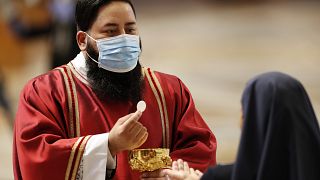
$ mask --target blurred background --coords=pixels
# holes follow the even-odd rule
[[[133,0],[136,7],[139,28],[143,44],[142,64],[156,70],[176,75],[181,78],[190,90],[200,112],[216,136],[218,143],[217,160],[221,163],[233,162],[236,156],[240,132],[240,98],[246,82],[253,76],[268,71],[280,71],[293,75],[303,83],[311,98],[316,114],[320,117],[320,5],[318,1],[299,0],[195,0],[163,0],[159,1],[141,0]],[[0,147],[0,180],[13,179],[11,158],[12,142],[12,124],[15,114],[19,97],[19,93],[28,80],[72,59],[78,51],[75,41],[75,27],[73,22],[74,0],[0,0]]]

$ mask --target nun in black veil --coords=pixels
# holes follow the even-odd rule
[[[277,72],[269,72],[257,76],[249,81],[243,93],[242,99],[243,121],[240,143],[236,160],[233,165],[219,165],[209,169],[202,175],[195,176],[194,171],[186,168],[186,162],[181,161],[175,162],[175,167],[171,170],[163,170],[171,179],[198,179],[196,177],[206,180],[223,180],[227,179],[236,180],[320,180],[320,129],[312,106],[308,96],[302,84],[297,80],[285,74]]]

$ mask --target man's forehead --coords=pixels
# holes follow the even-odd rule
[[[120,23],[131,23],[136,21],[135,16],[133,10],[129,4],[125,2],[117,1],[113,2],[101,7],[99,10],[96,21],[98,23],[104,24],[113,23],[113,24]]]

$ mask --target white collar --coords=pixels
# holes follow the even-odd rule
[[[86,85],[88,81],[87,74],[88,69],[86,64],[86,60],[83,52],[80,52],[70,63],[71,67],[75,72],[76,78],[77,76],[80,80],[85,81]]]

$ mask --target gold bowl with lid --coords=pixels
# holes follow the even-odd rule
[[[157,148],[153,149],[139,149],[131,150],[129,153],[129,164],[132,169],[138,171],[142,172],[149,171],[153,171],[164,168],[170,168],[172,163],[172,160],[169,155],[170,151],[169,149],[163,148]]]

